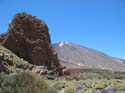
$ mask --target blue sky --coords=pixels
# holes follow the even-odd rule
[[[95,49],[101,51],[110,55],[113,56],[125,59],[125,42],[124,44],[125,36],[125,0],[0,0],[0,33],[6,32],[8,27],[8,23],[17,12],[22,12],[24,11],[29,13],[39,18],[44,20],[47,24],[49,28],[49,31],[51,35],[51,38],[52,42],[58,42],[62,40],[67,41],[69,41]]]

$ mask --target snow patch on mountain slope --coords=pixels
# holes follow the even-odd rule
[[[65,45],[70,45],[70,43],[66,41],[61,41],[59,44],[60,48],[61,47]]]

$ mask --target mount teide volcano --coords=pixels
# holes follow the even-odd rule
[[[103,53],[90,48],[88,48],[84,46],[79,45],[71,43],[72,42],[67,42],[63,41],[58,43],[53,44],[54,47],[58,54],[59,59],[62,65],[64,65],[69,68],[75,68],[92,69],[108,70],[119,71],[125,71],[125,64],[122,62],[125,60],[123,60],[109,56],[109,55]]]

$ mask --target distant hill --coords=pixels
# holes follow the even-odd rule
[[[105,70],[121,71],[125,71],[125,67],[124,60],[113,57],[110,56],[106,54],[87,47],[75,44],[70,42],[63,41],[58,43],[53,44],[53,46],[57,52],[58,54],[59,59],[62,65],[66,65],[69,68],[85,68]]]

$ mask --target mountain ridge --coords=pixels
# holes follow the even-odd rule
[[[106,70],[121,71],[125,71],[125,67],[124,60],[122,59],[116,58],[111,56],[107,54],[91,48],[89,48],[85,46],[77,44],[70,42],[64,41],[62,41],[58,43],[54,43],[53,46],[57,52],[59,59],[61,63],[69,68],[73,68],[75,67],[82,68],[86,68],[97,69]]]

